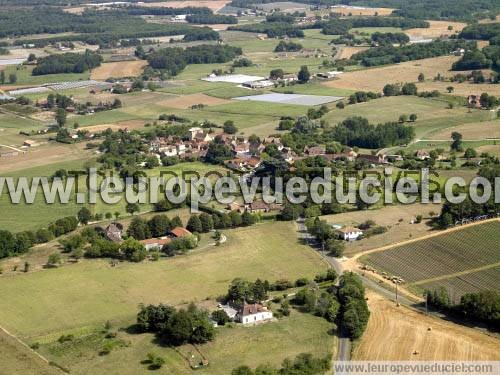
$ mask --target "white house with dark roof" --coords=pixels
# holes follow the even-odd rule
[[[243,324],[257,324],[255,323],[271,320],[273,317],[273,313],[264,306],[256,303],[252,304],[244,303],[239,310],[236,316],[236,320]]]

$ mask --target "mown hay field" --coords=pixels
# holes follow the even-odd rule
[[[90,75],[91,79],[101,80],[105,80],[109,78],[135,77],[141,74],[142,71],[147,64],[147,62],[143,60],[135,60],[131,61],[125,61],[104,63],[100,66],[93,70]]]
[[[499,242],[500,238],[500,221],[494,221],[442,234],[389,249],[369,254],[361,257],[361,261],[389,274],[398,276],[403,278],[411,289],[414,285],[418,289],[422,289],[421,285],[431,282],[433,287],[448,285],[450,293],[457,298],[466,292],[485,290],[496,290],[500,284],[500,274],[499,270],[500,260]],[[469,281],[462,282],[448,283],[444,279],[458,277],[462,279],[473,273]],[[477,272],[486,272],[485,277]]]
[[[430,28],[418,28],[408,29],[404,31],[410,38],[416,38],[414,39],[423,38],[425,39],[430,38],[437,38],[441,36],[450,36],[461,31],[467,24],[461,22],[441,21],[429,20]],[[451,30],[447,29],[451,26]]]

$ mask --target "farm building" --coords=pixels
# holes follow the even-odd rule
[[[270,87],[274,86],[274,82],[273,82],[269,80],[264,80],[260,81],[253,81],[245,82],[241,85],[244,87],[250,88],[253,89],[258,89],[263,88]]]
[[[252,304],[244,303],[238,312],[236,316],[236,320],[244,324],[254,324],[260,322],[267,321],[273,318],[273,313],[263,306],[256,303]]]
[[[341,71],[330,71],[328,72],[323,72],[317,73],[317,77],[320,78],[331,79],[338,78],[339,74],[340,75],[344,73]]]
[[[160,238],[155,238],[147,239],[140,241],[148,251],[154,248],[158,248],[160,249],[165,245],[171,242],[171,239],[167,237],[164,237]]]
[[[360,229],[348,226],[337,229],[336,228],[336,232],[340,238],[347,241],[356,240],[361,236],[363,235],[363,231],[360,230]]]
[[[23,146],[29,147],[33,147],[38,146],[38,143],[36,141],[32,140],[26,140],[23,142]]]

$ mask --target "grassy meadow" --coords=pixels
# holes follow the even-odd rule
[[[224,231],[229,241],[221,246],[155,262],[145,262],[138,264],[124,263],[112,268],[106,260],[83,261],[55,269],[3,277],[0,286],[0,294],[4,297],[0,302],[0,321],[8,330],[28,340],[50,341],[65,332],[79,332],[86,331],[108,320],[118,323],[133,321],[139,303],[168,303],[176,305],[216,297],[225,292],[230,281],[237,276],[253,280],[257,278],[272,280],[284,278],[294,280],[299,277],[310,277],[326,270],[327,266],[312,249],[299,243],[295,231],[295,223],[277,222],[256,225],[251,227]],[[29,311],[30,319],[26,318],[20,311]]]

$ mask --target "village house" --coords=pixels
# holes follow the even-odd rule
[[[381,154],[377,155],[365,154],[359,154],[357,157],[357,159],[364,160],[372,164],[386,164],[387,162],[385,156],[386,155]]]
[[[161,249],[163,246],[171,242],[172,240],[168,237],[163,237],[159,238],[154,238],[142,240],[140,242],[145,248],[148,251],[155,248]]]
[[[123,228],[121,224],[115,223],[111,223],[105,228],[104,233],[107,239],[108,238],[110,241],[115,242],[120,242],[122,239],[122,230]]]
[[[426,160],[430,159],[430,153],[424,150],[417,150],[415,154],[415,157],[420,160]]]
[[[271,209],[270,205],[266,203],[263,201],[254,201],[256,202],[252,202],[249,206],[249,211],[252,213],[266,213],[270,211]]]
[[[190,231],[182,227],[174,227],[170,232],[171,235],[176,238],[180,238],[188,236],[192,234]]]
[[[255,303],[251,304],[244,302],[238,312],[236,316],[236,320],[243,324],[257,324],[255,323],[271,320],[273,317],[273,313],[264,306],[260,304]]]
[[[339,237],[340,238],[347,241],[357,240],[359,237],[363,235],[363,231],[359,229],[354,227],[347,226],[339,229],[336,229],[336,232]]]
[[[245,210],[245,206],[243,205],[241,205],[237,202],[231,202],[233,203],[229,203],[226,207],[227,210],[231,211],[235,211],[239,213],[243,213]]]
[[[304,154],[308,155],[309,156],[314,156],[323,155],[326,153],[326,149],[325,146],[314,146],[310,147],[306,146],[304,149]]]
[[[233,151],[235,151],[237,155],[248,155],[250,152],[250,144],[248,143],[238,143],[233,146]]]
[[[471,108],[481,108],[480,97],[476,95],[469,95],[467,99],[468,101],[468,107]]]

